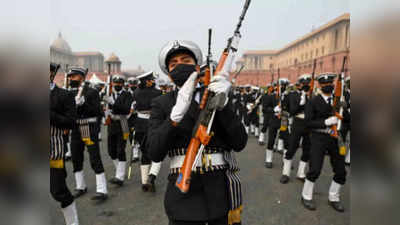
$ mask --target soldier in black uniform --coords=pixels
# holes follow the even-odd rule
[[[128,122],[130,134],[129,139],[131,144],[132,156],[132,162],[134,163],[139,161],[139,143],[135,142],[134,140],[135,130],[135,126],[134,126],[137,116],[133,109],[133,105],[131,105],[131,110],[129,115],[128,116]],[[139,81],[138,79],[134,77],[130,77],[129,79],[128,77],[128,87],[129,87],[128,91],[131,95],[133,99],[133,95],[134,91],[138,88]]]
[[[280,107],[276,107],[275,111],[279,113],[281,118],[283,117],[282,114],[288,112],[288,103],[289,97],[288,99],[289,91],[287,87],[291,84],[287,78],[281,78],[279,79],[280,89]],[[289,134],[288,123],[287,125],[281,126],[280,127],[278,140],[277,147],[277,152],[281,154],[285,154],[288,148],[288,140]],[[284,120],[281,120],[281,124],[282,122]]]
[[[298,81],[300,85],[298,90],[290,93],[288,98],[289,102],[289,107],[288,107],[290,116],[293,117],[293,122],[291,132],[289,138],[289,147],[284,157],[284,163],[282,175],[280,182],[284,184],[289,181],[292,163],[292,160],[299,146],[300,141],[302,137],[302,151],[303,151],[299,165],[297,174],[297,178],[304,181],[305,177],[305,169],[309,159],[310,145],[310,132],[306,125],[304,118],[305,118],[304,111],[305,106],[308,100],[307,94],[310,88],[311,75],[305,74],[299,77]]]
[[[73,128],[76,120],[76,110],[74,101],[67,91],[58,87],[53,81],[59,66],[58,64],[50,63],[50,191],[53,198],[61,204],[62,211],[67,225],[75,225],[79,224],[76,207],[74,199],[67,186],[65,180],[67,175],[64,163],[64,151],[65,145],[63,135],[65,131]]]
[[[151,101],[158,96],[163,95],[161,91],[155,88],[155,78],[152,71],[151,71],[137,77],[140,81],[138,89],[137,88],[133,94],[132,108],[137,115],[135,122],[135,139],[136,143],[139,143],[140,149],[142,153],[140,170],[141,169],[142,190],[145,192],[149,191],[151,192],[155,192],[155,180],[160,170],[161,166],[161,162],[152,162],[148,155],[147,149],[145,144],[147,136],[148,126],[150,116],[151,108]]]
[[[275,141],[278,131],[280,127],[281,123],[280,119],[278,117],[278,113],[279,115],[280,111],[276,111],[274,110],[278,109],[279,99],[276,95],[276,91],[278,87],[276,83],[274,85],[274,92],[271,94],[264,97],[263,102],[263,109],[267,115],[270,114],[271,116],[269,121],[268,130],[268,141],[266,150],[265,167],[268,168],[272,168],[273,166],[272,162],[273,160],[273,154]]]
[[[268,99],[270,95],[274,95],[273,87],[271,85],[267,85],[267,92],[262,95],[261,100],[261,105],[263,116],[263,126],[262,126],[258,141],[259,145],[265,145],[265,137],[271,118],[273,114],[273,108],[270,108],[265,104],[268,103]]]
[[[249,107],[248,112],[250,127],[250,133],[257,137],[259,136],[259,122],[258,107],[260,103],[260,99],[257,98],[260,96],[260,95],[257,88],[259,87],[252,87],[252,89],[250,93],[249,102],[247,103]]]
[[[191,178],[191,185],[188,193],[184,194],[179,191],[175,185],[178,171],[182,167],[185,151],[189,144],[192,132],[199,114],[199,104],[204,88],[196,89],[197,78],[196,65],[203,61],[201,51],[197,45],[189,41],[175,41],[167,44],[161,51],[159,61],[161,69],[166,73],[177,86],[177,90],[161,96],[153,100],[147,144],[150,157],[153,161],[160,162],[168,154],[171,159],[170,172],[164,205],[171,225],[198,224],[221,225],[228,224],[228,218],[236,222],[232,217],[237,216],[239,220],[242,207],[241,201],[240,182],[237,178],[232,180],[230,176],[233,172],[231,166],[237,169],[236,161],[228,160],[233,158],[232,150],[241,151],[247,143],[247,135],[240,120],[233,111],[228,101],[221,111],[216,112],[213,128],[214,135],[205,150],[204,156],[207,160],[205,165],[198,165]],[[209,90],[218,93],[229,94],[231,84],[227,78],[227,74],[221,72],[209,86]],[[235,205],[229,203],[240,203]]]
[[[112,76],[112,95],[105,98],[109,106],[110,111],[106,113],[107,117],[109,114],[111,118],[111,123],[108,127],[108,151],[109,155],[113,161],[114,165],[116,169],[115,177],[110,180],[110,183],[115,184],[119,186],[123,185],[125,179],[126,169],[126,154],[125,150],[127,141],[129,137],[129,131],[128,120],[127,116],[130,112],[132,100],[131,94],[123,89],[125,81],[125,77],[122,75],[116,74]]]
[[[96,175],[96,193],[92,198],[92,200],[103,201],[107,199],[107,190],[106,179],[100,153],[98,136],[99,130],[99,118],[102,114],[100,103],[100,98],[98,92],[94,89],[89,87],[85,80],[87,70],[84,68],[78,67],[74,67],[69,70],[68,75],[70,82],[71,90],[71,94],[75,97],[75,101],[77,109],[77,118],[76,125],[72,131],[71,136],[71,146],[73,169],[75,175],[76,187],[74,197],[77,198],[86,193],[87,189],[83,171],[84,153],[85,146],[87,148],[89,155],[91,166]]]
[[[316,208],[313,198],[313,194],[314,184],[320,175],[326,151],[328,152],[334,175],[329,191],[329,204],[336,210],[340,212],[345,210],[340,201],[340,192],[341,186],[345,184],[346,178],[346,171],[344,161],[344,156],[339,155],[338,140],[330,135],[332,131],[331,131],[330,127],[338,123],[338,118],[333,115],[333,109],[332,105],[333,101],[333,97],[332,93],[334,89],[333,82],[336,76],[335,74],[320,74],[317,78],[322,93],[312,98],[305,108],[305,119],[307,127],[311,130],[311,146],[309,168],[303,188],[302,193],[302,202],[305,207],[310,210],[315,210]]]
[[[347,76],[345,80],[345,88],[344,93],[345,101],[346,103],[344,108],[343,115],[344,119],[342,125],[341,134],[343,138],[343,141],[347,141],[349,142],[351,140],[347,140],[347,134],[352,131],[351,130],[351,100],[350,81],[350,76]],[[345,162],[346,165],[350,165],[350,142],[346,153]]]

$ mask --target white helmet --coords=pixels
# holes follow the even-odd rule
[[[192,53],[198,65],[202,63],[203,61],[203,56],[201,50],[199,46],[193,42],[184,40],[174,40],[176,41],[171,41],[166,44],[161,50],[159,56],[159,65],[161,69],[165,74],[169,74],[168,68],[167,61],[171,55],[173,53],[179,50],[187,50]]]

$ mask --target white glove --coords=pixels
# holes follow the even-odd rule
[[[214,76],[210,81],[210,85],[209,83],[208,89],[213,92],[217,95],[218,94],[224,93],[226,98],[223,106],[225,107],[228,102],[229,99],[228,96],[231,89],[231,82],[226,78],[229,76],[223,73],[221,73],[216,76]]]
[[[77,106],[80,106],[84,104],[85,103],[85,99],[84,96],[81,96],[79,99],[78,96],[75,97],[75,102]]]
[[[276,113],[280,113],[281,112],[281,108],[280,105],[277,105],[274,109],[275,114]]]
[[[231,88],[231,84],[226,77],[227,76],[223,74],[219,74],[215,76],[210,80],[210,83],[208,87],[209,90],[217,94],[224,93],[227,97]]]
[[[306,104],[306,93],[304,92],[302,92],[300,99],[300,106],[302,106]]]
[[[326,122],[324,122],[326,126],[330,126],[334,125],[338,123],[338,118],[336,116],[333,116],[329,117],[329,118],[324,121]]]
[[[170,119],[175,122],[179,123],[183,118],[190,106],[195,88],[196,80],[198,74],[197,72],[193,72],[188,79],[180,89],[178,92],[176,103],[172,109],[170,116]]]
[[[106,98],[105,99],[108,104],[113,105],[115,102],[114,98],[111,96],[106,96]]]

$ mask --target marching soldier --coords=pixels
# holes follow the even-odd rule
[[[130,112],[131,105],[132,101],[132,97],[128,91],[122,90],[125,82],[125,76],[117,74],[112,76],[112,91],[111,95],[106,97],[106,101],[109,106],[110,111],[105,114],[111,117],[111,122],[108,126],[108,152],[110,157],[113,161],[114,165],[116,169],[115,177],[110,180],[110,183],[122,186],[124,182],[126,173],[126,154],[125,150],[127,141],[129,137],[129,128],[128,123],[127,116]]]
[[[280,78],[279,80],[280,94],[280,105],[273,110],[277,112],[276,113],[280,115],[284,113],[287,113],[288,109],[288,99],[289,92],[287,87],[291,84],[287,78]],[[277,152],[284,155],[288,148],[288,141],[289,133],[288,124],[284,126],[280,126],[280,128],[277,146]],[[282,129],[283,127],[287,128],[283,131]],[[282,120],[280,120],[282,125]]]
[[[134,133],[135,135],[134,128],[135,130],[134,125],[137,117],[137,113],[136,115],[131,105],[131,110],[129,115],[128,116],[128,123],[130,131],[130,135],[129,137],[132,149],[132,162],[134,163],[139,161],[139,143],[135,142],[134,139]],[[131,78],[128,78],[129,89],[128,91],[131,95],[133,99],[133,95],[134,91],[138,88],[139,81],[138,79],[134,77],[130,77]]]
[[[260,103],[260,99],[258,99],[259,95],[259,93],[257,89],[259,87],[253,87],[250,93],[249,101],[247,104],[249,105],[249,109],[248,113],[250,125],[250,132],[256,136],[257,138],[259,135],[259,124],[258,107]]]
[[[338,140],[330,135],[331,131],[330,126],[338,124],[338,118],[332,114],[333,110],[332,104],[333,102],[333,97],[332,93],[334,89],[333,82],[336,76],[335,74],[320,74],[317,78],[322,93],[312,98],[305,108],[305,119],[307,127],[311,130],[311,148],[309,165],[310,165],[302,191],[302,203],[304,207],[310,210],[315,210],[316,208],[313,198],[314,185],[321,172],[325,155],[325,152],[328,152],[333,169],[334,175],[332,182],[329,189],[329,204],[336,210],[340,212],[344,212],[344,208],[340,201],[340,194],[341,186],[345,184],[346,180],[346,172],[344,160],[344,156],[339,155]]]
[[[232,151],[241,151],[247,143],[247,134],[241,122],[232,109],[228,101],[221,111],[216,111],[214,125],[212,129],[215,135],[211,139],[210,143],[206,146],[204,156],[209,163],[197,167],[191,178],[191,186],[188,193],[183,194],[176,188],[175,183],[177,179],[178,172],[182,166],[186,149],[189,144],[192,132],[199,114],[199,103],[205,88],[196,89],[198,65],[202,62],[202,54],[200,48],[191,41],[174,41],[167,44],[161,51],[159,61],[161,69],[168,75],[179,89],[161,96],[153,100],[147,144],[150,157],[153,161],[160,162],[168,154],[171,159],[169,180],[165,197],[165,208],[171,225],[196,224],[207,224],[211,225],[228,224],[228,219],[234,217],[240,220],[241,203],[240,180],[231,178],[228,166],[228,156],[233,157]],[[223,74],[215,77],[209,86],[209,90],[217,94],[224,93],[228,96],[231,84]],[[240,203],[233,211],[229,202]],[[234,197],[231,202],[229,196]]]
[[[297,174],[297,178],[304,181],[305,177],[305,171],[307,163],[309,159],[310,143],[310,134],[309,130],[306,126],[305,120],[304,109],[307,102],[308,98],[307,94],[310,88],[311,75],[305,74],[299,77],[298,82],[300,84],[299,89],[293,92],[289,96],[289,113],[293,118],[293,123],[290,136],[289,137],[289,146],[288,150],[284,156],[284,163],[282,175],[280,182],[284,184],[288,182],[290,178],[290,174],[291,170],[292,160],[299,146],[300,141],[302,137],[302,151],[303,151],[299,165]]]
[[[67,175],[64,163],[64,151],[65,145],[63,135],[65,130],[73,129],[76,118],[76,110],[74,101],[66,90],[59,88],[53,81],[59,67],[59,64],[50,63],[50,191],[53,198],[61,204],[62,211],[67,225],[77,225],[79,224],[76,206],[74,199],[67,186],[65,180]]]
[[[274,95],[274,91],[272,86],[271,85],[267,85],[267,92],[261,96],[261,105],[263,116],[263,126],[262,126],[258,141],[259,145],[265,145],[265,137],[271,118],[273,114],[273,108],[267,106],[266,103],[268,103],[268,100],[270,95]]]
[[[103,201],[107,199],[107,190],[106,179],[100,153],[98,135],[100,129],[98,120],[102,116],[102,112],[100,104],[100,98],[97,90],[89,87],[85,80],[87,72],[87,69],[79,67],[74,67],[69,70],[68,75],[70,82],[71,92],[75,98],[75,101],[77,109],[77,118],[76,125],[72,131],[71,136],[71,146],[73,169],[75,175],[76,187],[74,197],[77,198],[86,193],[87,189],[83,171],[84,153],[85,146],[87,149],[89,154],[90,164],[96,175],[96,193],[92,198],[92,200]]]
[[[153,99],[163,94],[161,91],[155,88],[155,78],[152,71],[136,77],[140,81],[138,89],[133,93],[133,97],[132,108],[137,115],[135,122],[135,139],[136,143],[139,143],[140,149],[142,153],[141,164],[140,168],[141,170],[142,190],[145,192],[149,191],[151,192],[155,192],[155,180],[160,170],[161,166],[161,162],[152,162],[148,155],[147,148],[145,144],[146,141],[151,109],[152,109],[151,102]]]
[[[272,94],[265,96],[263,100],[263,109],[266,113],[267,115],[271,113],[271,116],[269,120],[268,131],[268,141],[266,150],[265,167],[268,168],[272,168],[273,166],[273,156],[274,146],[277,134],[281,124],[281,122],[278,116],[280,112],[278,109],[279,99],[276,95],[276,90],[278,87],[276,83],[272,86],[274,86],[274,92],[272,92]]]

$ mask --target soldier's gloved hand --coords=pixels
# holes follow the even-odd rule
[[[188,79],[183,85],[178,92],[176,103],[172,109],[170,116],[170,119],[175,122],[179,123],[183,118],[190,106],[193,95],[193,93],[195,89],[196,79],[198,75],[198,73],[197,72],[193,72],[189,77]]]
[[[229,75],[222,73],[221,73],[216,76],[214,76],[210,81],[210,85],[209,83],[208,89],[213,92],[217,95],[222,93],[226,95],[225,96],[226,98],[223,106],[227,106],[226,105],[229,99],[228,97],[231,87],[231,83],[227,78]]]
[[[338,118],[336,116],[332,116],[330,117],[324,121],[324,122],[326,126],[330,126],[334,125],[338,123]]]
[[[281,113],[281,109],[280,105],[278,105],[273,109],[274,113]]]
[[[306,104],[306,93],[304,92],[302,92],[300,99],[300,106],[302,106]]]
[[[115,102],[114,98],[112,96],[108,96],[105,98],[107,103],[111,105],[113,105]]]
[[[80,106],[84,104],[85,100],[84,96],[81,96],[79,99],[78,96],[75,97],[75,102],[77,106]]]

